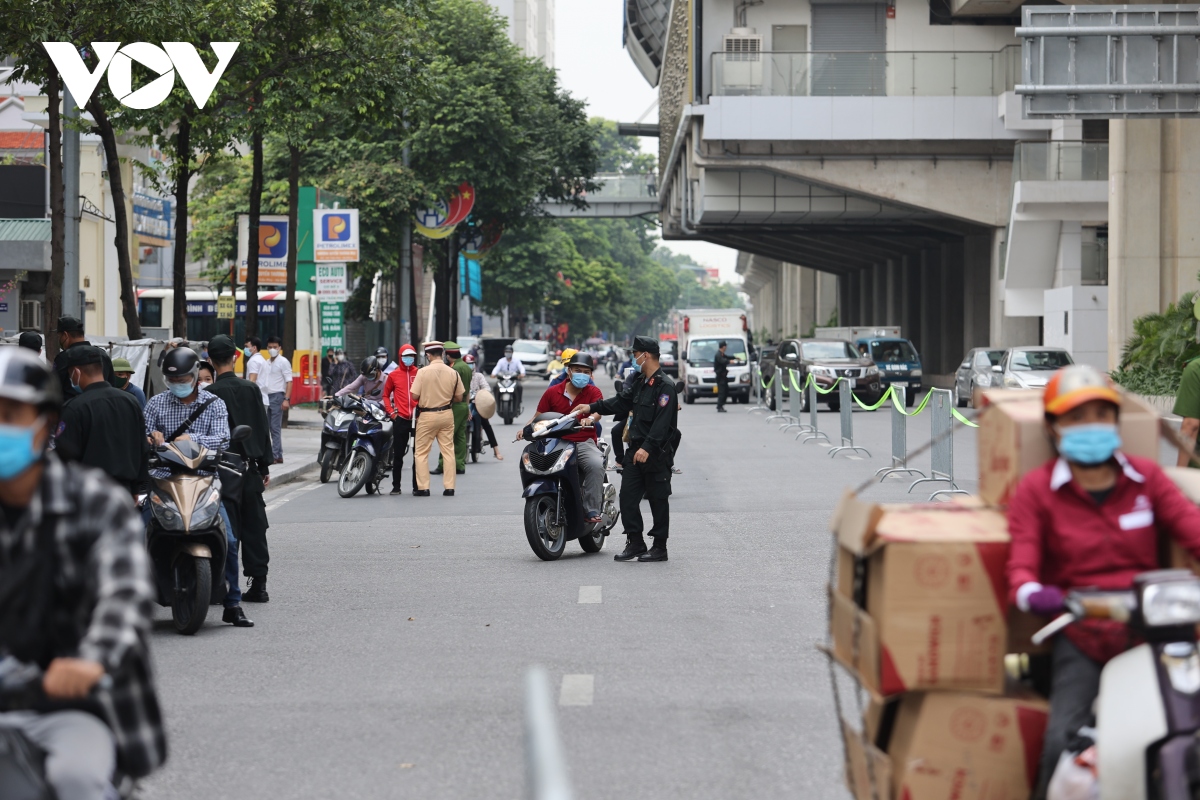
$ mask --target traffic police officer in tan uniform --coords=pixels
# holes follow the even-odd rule
[[[661,371],[659,362],[660,348],[656,339],[640,336],[635,338],[632,349],[635,372],[619,395],[593,404],[577,406],[572,413],[610,415],[629,412],[631,416],[626,427],[629,445],[625,454],[620,495],[620,506],[627,542],[624,551],[613,558],[618,561],[666,561],[669,529],[669,502],[674,454],[679,440],[677,425],[678,406],[676,385]],[[644,524],[639,505],[644,496],[649,502],[654,524],[649,532],[654,545],[648,551],[643,536]]]

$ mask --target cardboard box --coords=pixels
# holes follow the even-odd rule
[[[985,696],[976,694],[939,692],[908,694],[885,710],[891,722],[882,726],[874,741],[843,720],[842,730],[847,752],[847,782],[857,800],[872,800],[869,763],[880,800],[1027,800],[1035,782],[1049,706],[1041,699]]]
[[[870,691],[881,697],[921,689],[1003,691],[1003,658],[1007,645],[1005,566],[1009,542],[1005,515],[993,509],[950,504],[875,505],[861,502],[849,493],[842,501],[837,515],[839,548],[838,585],[830,590],[832,630],[835,657],[855,672]]]
[[[1159,556],[1168,567],[1188,569],[1200,576],[1200,563],[1173,539],[1163,536],[1160,542]],[[1165,467],[1164,472],[1193,503],[1200,505],[1200,470],[1183,467]]]
[[[1054,449],[1046,433],[1041,391],[989,390],[981,394],[981,411],[979,417],[978,442],[980,478],[979,494],[987,504],[1001,506],[1008,503],[1020,480],[1025,474],[1055,457]],[[1133,395],[1122,393],[1120,424],[1123,452],[1157,461],[1159,454],[1159,417],[1156,410]]]

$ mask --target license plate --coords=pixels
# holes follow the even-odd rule
[[[892,381],[890,385],[903,388],[909,388],[909,381]]]

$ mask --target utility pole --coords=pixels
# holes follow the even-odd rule
[[[63,102],[65,121],[63,128],[63,156],[65,221],[64,234],[65,266],[62,293],[62,315],[84,319],[80,298],[79,249],[80,201],[80,135],[76,125],[79,118],[79,109],[69,89],[64,87]],[[119,164],[109,164],[108,169],[119,169]]]

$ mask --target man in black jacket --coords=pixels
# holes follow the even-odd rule
[[[72,388],[69,378],[66,353],[71,349],[82,346],[92,346],[85,338],[83,322],[76,317],[64,316],[58,319],[56,326],[60,349],[54,360],[54,370],[59,379],[64,402],[79,393]],[[102,350],[102,367],[104,379],[111,384],[116,384],[110,356]]]
[[[629,412],[629,447],[625,453],[620,494],[620,506],[627,542],[623,552],[614,557],[617,561],[637,560],[643,562],[666,561],[669,530],[669,502],[674,454],[679,442],[677,425],[678,401],[675,383],[661,371],[659,362],[660,346],[655,339],[638,335],[633,342],[633,359],[636,372],[625,384],[620,395],[591,404],[576,406],[571,413],[608,415]],[[654,523],[649,533],[654,544],[648,551],[643,536],[644,524],[640,509],[642,497],[648,499]]]
[[[259,388],[255,383],[237,376],[234,369],[237,349],[232,339],[225,335],[218,335],[209,341],[208,353],[216,371],[216,379],[206,390],[223,400],[227,408],[230,430],[239,425],[248,425],[253,431],[248,439],[230,444],[230,449],[243,457],[247,465],[240,500],[231,511],[242,550],[243,574],[249,579],[249,587],[241,598],[248,602],[269,602],[266,586],[269,558],[267,539],[268,524],[263,493],[269,482],[269,469],[273,459],[269,427]]]
[[[721,341],[714,356],[714,373],[717,385],[717,412],[726,413],[725,404],[727,400],[727,391],[728,369],[731,360],[726,353],[727,342]]]
[[[145,437],[144,416],[136,399],[130,394],[112,386],[103,378],[103,351],[91,346],[77,346],[65,351],[69,379],[73,388],[78,387],[79,394],[65,405],[56,434],[56,448],[60,457],[102,470],[134,495],[141,484],[149,481],[145,463],[150,448]]]

